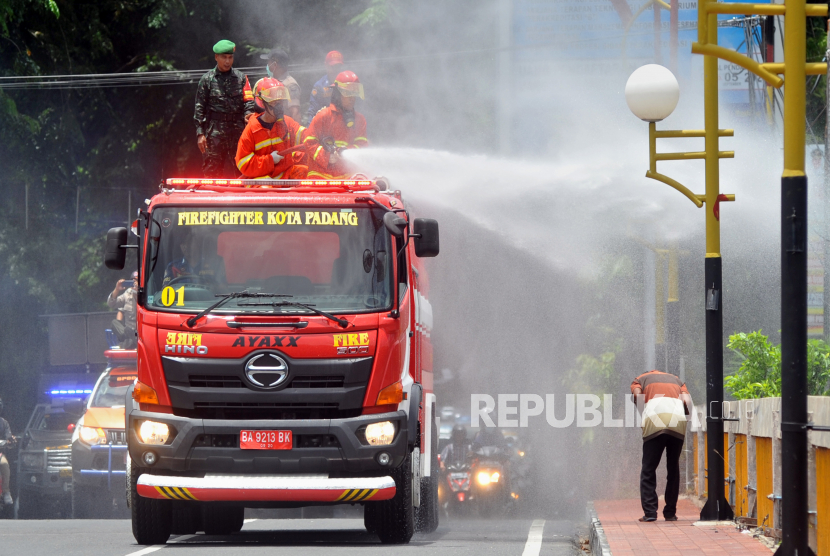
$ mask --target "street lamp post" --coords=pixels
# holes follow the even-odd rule
[[[707,415],[708,499],[701,513],[701,520],[728,520],[733,518],[732,509],[725,497],[724,445],[722,409],[723,395],[723,379],[722,270],[720,248],[719,203],[723,201],[734,201],[734,195],[722,195],[719,191],[719,159],[735,157],[733,151],[719,151],[719,136],[733,136],[733,130],[718,130],[717,60],[713,58],[715,72],[705,71],[704,87],[705,95],[705,130],[656,130],[656,122],[663,120],[672,113],[679,99],[679,86],[673,74],[666,68],[653,64],[641,67],[631,75],[626,85],[626,100],[633,113],[642,120],[649,122],[649,149],[650,167],[645,176],[668,184],[687,197],[699,208],[706,204],[705,304],[706,308],[706,389]],[[697,195],[675,180],[657,171],[657,161],[703,159],[706,165],[705,195]],[[701,137],[705,139],[705,150],[700,152],[657,153],[656,142],[658,138],[678,138]]]
[[[781,350],[782,520],[783,540],[776,554],[794,556],[809,554],[808,537],[808,515],[807,430],[827,430],[807,422],[807,264],[806,258],[807,210],[807,179],[804,171],[806,98],[805,77],[809,75],[825,75],[828,70],[828,63],[806,63],[806,17],[828,17],[828,4],[806,4],[805,0],[785,0],[784,4],[755,4],[698,0],[698,41],[692,44],[692,53],[704,55],[704,80],[706,111],[706,128],[703,136],[707,137],[705,157],[706,161],[706,203],[716,211],[717,201],[724,200],[711,185],[717,183],[717,158],[714,143],[723,130],[717,130],[717,59],[722,59],[752,72],[772,87],[781,87],[785,81],[778,75],[786,75],[783,118],[784,128],[784,168],[781,184],[781,285],[782,341]],[[784,16],[784,63],[759,63],[744,55],[717,45],[717,14]],[[709,342],[710,321],[720,321],[720,315],[710,315],[707,310],[707,393],[717,391],[722,395],[722,353],[715,354]],[[710,240],[715,244],[715,224],[707,211],[707,283],[719,284],[720,258],[713,264],[709,262]],[[701,515],[702,520],[714,515],[711,507],[714,468],[711,443],[709,449],[709,500]],[[722,431],[722,421],[713,418],[713,400],[709,399],[707,425],[716,424]],[[651,175],[691,197],[689,191],[661,175]],[[710,372],[710,354],[720,362],[720,373]],[[715,464],[723,465],[719,453]],[[712,440],[712,431],[708,430],[707,439]],[[719,500],[723,490],[717,489]],[[655,159],[652,153],[652,171]],[[716,442],[722,447],[722,438]]]

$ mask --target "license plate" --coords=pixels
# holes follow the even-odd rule
[[[450,477],[454,480],[461,480],[466,479],[470,476],[469,475],[468,473],[452,473]]]
[[[66,477],[72,478],[72,469],[61,469],[59,472],[59,477],[63,478]]]
[[[264,431],[244,430],[240,432],[240,449],[268,450],[291,450],[293,440],[291,431]]]

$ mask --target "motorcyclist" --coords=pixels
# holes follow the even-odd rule
[[[0,416],[0,477],[2,477],[2,497],[3,503],[9,505],[13,504],[13,500],[10,493],[10,468],[9,463],[2,451],[4,448],[8,448],[16,442],[16,438],[12,435],[10,427],[6,420]],[[0,415],[2,414],[3,406],[3,402],[0,397]]]
[[[467,439],[466,428],[462,425],[456,423],[451,432],[451,442],[444,449],[441,454],[441,464],[442,468],[456,464],[464,464],[468,461],[470,445]]]
[[[483,427],[475,436],[472,444],[472,448],[474,452],[480,451],[482,448],[489,447],[499,448],[500,452],[504,453],[507,446],[507,444],[500,430]]]

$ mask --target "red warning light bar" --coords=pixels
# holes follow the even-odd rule
[[[335,188],[347,190],[378,188],[373,180],[290,180],[268,179],[208,179],[186,178],[170,178],[165,181],[166,185],[176,189],[199,189],[206,186],[231,187],[238,187],[256,189],[289,189],[310,187],[315,188]]]

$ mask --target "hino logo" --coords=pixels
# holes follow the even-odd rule
[[[288,366],[284,359],[277,355],[272,353],[263,353],[255,356],[248,360],[245,367],[245,375],[249,382],[259,388],[271,389],[277,387],[285,381],[288,375]]]

